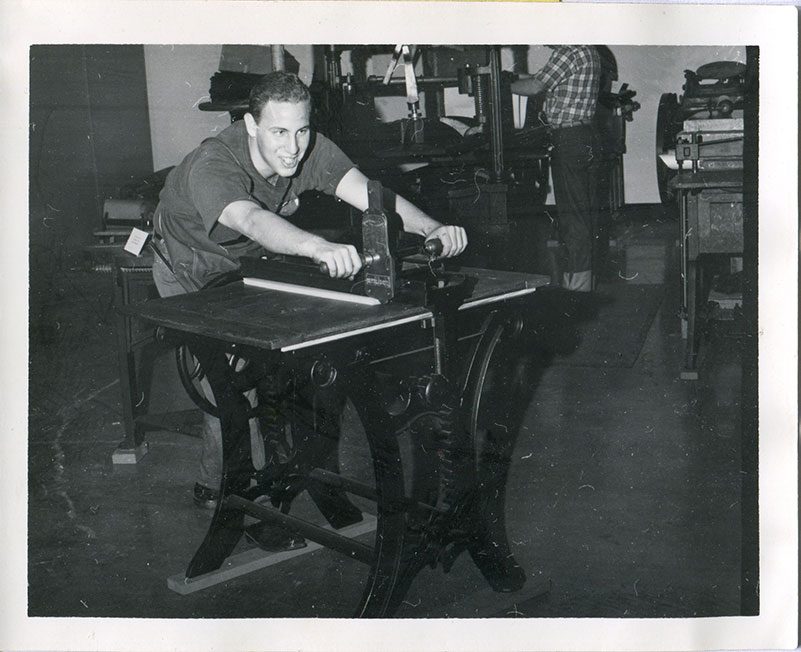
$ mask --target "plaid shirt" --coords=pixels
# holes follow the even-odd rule
[[[550,124],[556,126],[568,122],[592,119],[595,115],[601,72],[601,63],[599,54],[595,47],[586,45],[563,45],[555,47],[547,63],[538,71],[533,76],[543,83],[546,89],[544,109],[545,116]]]

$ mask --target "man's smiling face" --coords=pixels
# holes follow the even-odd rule
[[[270,99],[263,108],[258,123],[250,113],[246,114],[245,119],[248,132],[251,158],[257,170],[267,179],[274,176],[287,177],[294,175],[305,154],[310,142],[310,102],[277,102]]]

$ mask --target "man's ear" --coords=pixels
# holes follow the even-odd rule
[[[244,114],[244,120],[249,136],[256,138],[257,125],[256,121],[254,117],[249,111]]]

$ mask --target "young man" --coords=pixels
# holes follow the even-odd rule
[[[567,250],[567,271],[563,276],[563,288],[587,293],[593,290],[593,253],[595,240],[598,205],[598,171],[602,158],[601,141],[593,122],[596,110],[601,76],[601,59],[595,47],[584,45],[547,46],[554,50],[545,65],[531,76],[517,80],[511,84],[512,93],[529,96],[545,93],[544,116],[551,129],[553,149],[551,156],[552,173],[560,236]]]
[[[331,277],[345,278],[355,275],[363,265],[353,245],[334,243],[292,225],[291,216],[298,208],[301,194],[307,190],[318,190],[337,197],[360,210],[368,208],[367,179],[332,141],[310,129],[310,93],[298,76],[278,71],[262,78],[251,91],[249,110],[242,121],[236,122],[215,137],[206,140],[171,171],[166,180],[155,215],[156,246],[165,259],[156,256],[152,273],[161,297],[199,290],[220,275],[238,269],[240,257],[268,252],[302,256],[327,265]],[[205,414],[200,474],[194,492],[196,505],[214,508],[221,479],[222,449],[219,421]],[[407,232],[441,240],[445,257],[460,255],[468,241],[463,228],[441,224],[401,197],[397,197],[395,208]]]

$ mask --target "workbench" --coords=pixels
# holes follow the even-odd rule
[[[679,172],[674,181],[679,207],[681,255],[681,305],[682,335],[685,339],[684,367],[681,373],[682,379],[693,380],[698,379],[697,360],[699,341],[699,308],[705,300],[710,285],[704,277],[705,261],[715,256],[732,256],[743,255],[743,169],[726,170],[684,170]]]
[[[519,591],[527,577],[510,552],[504,521],[504,489],[515,432],[515,406],[511,406],[513,374],[507,373],[516,355],[511,343],[522,333],[535,291],[549,282],[545,276],[466,268],[453,271],[467,283],[428,305],[415,305],[398,299],[384,305],[366,306],[251,287],[240,281],[218,288],[121,307],[124,316],[156,326],[161,341],[189,348],[215,394],[213,411],[220,419],[223,436],[223,476],[221,498],[205,538],[186,569],[186,584],[218,569],[242,538],[247,518],[274,525],[366,565],[363,589],[354,609],[342,615],[381,617],[393,614],[420,569],[439,564],[447,571],[461,552],[467,552],[495,591]],[[249,419],[259,418],[267,463],[258,470],[252,456]],[[339,533],[355,523],[375,518],[375,530],[366,537],[352,538]],[[320,513],[289,514],[294,501],[306,489]],[[354,409],[361,426],[358,433],[340,426],[345,404]],[[258,409],[244,397],[256,390]]]

